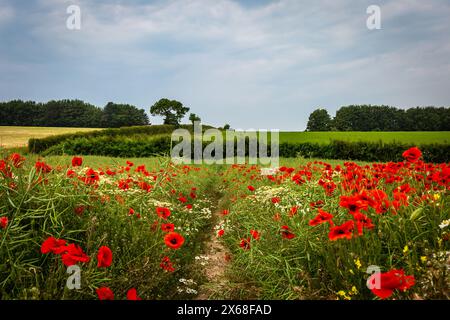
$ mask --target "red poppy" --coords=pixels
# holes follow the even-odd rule
[[[79,262],[86,263],[90,261],[90,259],[83,251],[81,247],[75,244],[71,244],[66,247],[67,251],[66,253],[63,253],[61,257],[64,264],[64,265],[69,266],[73,265]]]
[[[108,287],[101,287],[97,289],[96,292],[98,296],[99,300],[114,300],[114,294],[112,290]]]
[[[180,196],[178,199],[180,202],[185,203],[187,202],[187,198],[183,196]]]
[[[255,192],[255,188],[252,186],[250,185],[246,188],[248,188],[248,190],[253,192],[254,190]]]
[[[160,267],[165,270],[169,272],[171,272],[175,271],[175,270],[173,266],[172,262],[171,262],[169,257],[165,256],[162,260],[160,264]]]
[[[165,223],[167,224],[161,224],[161,230],[165,232],[173,232],[174,230],[174,224],[170,223]]]
[[[86,173],[85,175],[86,176],[80,179],[87,185],[92,185],[99,181],[99,175],[96,171],[91,168],[89,168]]]
[[[52,168],[50,166],[43,162],[37,161],[35,164],[35,168],[37,172],[47,173],[51,172]]]
[[[21,156],[21,155],[17,153],[14,153],[10,155],[9,158],[12,162],[14,167],[19,168],[21,167],[25,160],[25,158]]]
[[[217,234],[218,237],[222,237],[224,234],[224,230],[222,229],[220,229]]]
[[[393,293],[395,289],[405,291],[411,287],[415,284],[415,279],[413,275],[407,276],[405,275],[403,270],[399,269],[399,270],[394,269],[384,273],[374,273],[367,281],[368,285],[372,292],[380,298],[383,299],[389,298]]]
[[[130,161],[126,161],[127,166],[129,167],[133,167],[134,165],[134,163]]]
[[[42,254],[46,254],[51,252],[55,254],[61,254],[67,251],[66,242],[65,240],[61,239],[57,239],[53,237],[49,237],[42,243],[41,248],[41,252]]]
[[[273,197],[271,200],[271,202],[275,204],[280,202],[282,200],[278,197]]]
[[[156,210],[157,215],[162,218],[165,219],[167,219],[171,214],[171,213],[170,209],[163,207],[157,207]]]
[[[9,221],[8,218],[9,217],[0,217],[0,226],[2,229],[6,229],[7,226]]]
[[[101,246],[99,249],[97,256],[97,260],[98,262],[97,267],[99,268],[104,267],[108,267],[111,265],[113,256],[112,252],[110,248],[106,246]]]
[[[177,249],[181,247],[183,244],[185,240],[184,237],[179,234],[175,232],[170,232],[166,234],[164,238],[165,244],[169,247],[173,249]]]
[[[343,238],[351,239],[353,234],[354,224],[354,220],[350,220],[339,226],[336,226],[331,228],[329,234],[329,240],[334,241],[338,239]]]
[[[229,214],[229,210],[225,209],[222,211],[222,215],[224,215],[224,216]]]
[[[83,160],[81,157],[73,157],[72,160],[72,166],[75,167],[82,166]]]
[[[250,238],[245,238],[247,239],[241,239],[240,246],[242,248],[245,250],[249,250],[250,248]]]
[[[374,228],[375,226],[372,222],[372,220],[365,215],[361,213],[356,213],[354,216],[356,222],[358,233],[358,235],[362,235],[363,231],[363,228],[369,229],[369,230]]]
[[[413,147],[403,152],[402,156],[409,162],[415,163],[422,155],[422,152],[416,147]]]
[[[68,178],[74,178],[76,176],[76,172],[73,170],[69,169],[66,174]]]
[[[129,215],[134,215],[135,214],[135,210],[133,208],[129,208]]]
[[[186,207],[187,209],[191,210],[193,206],[191,205],[193,204],[187,204]]]
[[[285,225],[281,227],[281,232],[280,230],[281,236],[285,239],[290,239],[288,240],[295,238],[295,234],[293,234],[288,226]]]
[[[256,230],[250,230],[250,233],[253,238],[253,239],[258,240],[260,239],[260,233]]]
[[[128,290],[127,295],[127,300],[131,300],[135,301],[138,300],[142,300],[137,294],[137,290],[135,288],[131,288],[133,289]]]
[[[329,222],[331,226],[332,225],[332,221],[333,215],[319,208],[318,210],[319,212],[317,216],[313,219],[309,221],[309,225],[311,226],[315,226],[320,224],[322,223]]]
[[[292,206],[294,207],[291,207],[289,214],[290,217],[293,217],[296,213],[297,215],[298,209],[298,207],[296,206]]]
[[[366,210],[368,207],[368,202],[364,200],[363,201],[359,195],[355,195],[353,196],[341,196],[340,198],[340,202],[339,204],[340,206],[348,209],[350,214],[353,214],[360,211],[361,210]]]
[[[82,205],[80,205],[74,208],[75,215],[76,214],[81,216],[83,213],[85,209],[86,208]]]

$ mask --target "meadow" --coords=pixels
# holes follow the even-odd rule
[[[421,161],[420,151],[413,149],[404,153],[404,161],[390,164],[296,159],[282,159],[280,168],[271,175],[261,175],[260,168],[254,165],[173,165],[168,158],[123,158],[22,155],[3,151],[0,162],[0,299],[334,299],[448,299],[449,228],[448,191],[450,187],[450,167],[446,164],[428,164]],[[68,286],[67,267],[80,267],[80,287]]]
[[[449,193],[450,187],[450,165],[446,163],[425,163],[420,149],[410,148],[399,153],[400,161],[387,163],[299,158],[281,158],[279,167],[269,175],[263,175],[259,165],[174,165],[168,157],[118,157],[87,155],[46,155],[30,153],[23,149],[0,149],[0,299],[287,299],[340,299],[344,300],[401,299],[449,299],[450,227]],[[311,139],[325,139],[323,133],[294,133],[290,139],[304,134]],[[66,271],[77,267],[81,278],[73,280]],[[414,133],[423,137],[433,133]],[[364,133],[367,139],[373,133]]]
[[[433,143],[441,144],[450,143],[450,132],[446,131],[431,131],[427,132],[421,131],[416,132],[280,132],[280,142],[308,142],[326,144],[333,140],[350,141],[354,142],[359,141],[376,142],[381,141],[385,143],[393,142],[406,143],[411,143],[419,145]]]

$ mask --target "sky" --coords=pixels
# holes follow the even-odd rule
[[[46,101],[54,99],[79,99],[103,107],[107,102],[128,103],[147,110],[160,98],[177,99],[202,118],[203,123],[219,126],[229,123],[232,128],[257,129],[304,130],[310,113],[319,107],[326,108],[333,117],[338,107],[354,104],[390,105],[405,108],[420,106],[450,106],[450,0],[395,0],[389,1],[367,0],[272,0],[176,0],[154,1],[132,0],[0,0],[0,102],[15,99]],[[381,29],[369,30],[365,24],[370,15],[366,10],[372,4],[380,7]],[[80,30],[71,30],[66,26],[69,5],[80,6]],[[162,123],[161,117],[150,117],[152,124]]]

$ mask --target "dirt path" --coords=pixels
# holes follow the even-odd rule
[[[206,258],[207,264],[202,267],[205,275],[208,280],[209,281],[200,287],[198,295],[194,300],[223,299],[223,292],[227,291],[229,283],[226,276],[226,269],[228,265],[228,261],[226,259],[228,252],[226,248],[222,243],[217,235],[217,231],[212,228],[210,237],[207,241],[204,255]],[[222,211],[222,201],[221,198],[218,202],[218,207],[213,216],[214,225],[218,224],[223,220]]]

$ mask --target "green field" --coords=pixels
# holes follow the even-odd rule
[[[450,132],[446,131],[441,132],[437,131],[433,132],[280,132],[280,142],[309,142],[325,144],[330,142],[331,140],[352,141],[377,141],[381,140],[384,142],[392,142],[394,141],[404,143],[413,143],[419,145],[434,143],[444,144],[450,142]]]
[[[96,130],[100,130],[102,129],[86,128],[78,128],[56,127],[32,127],[10,126],[0,126],[0,147],[8,148],[17,147],[22,147],[28,145],[28,139],[33,138],[41,138],[46,137],[51,135],[55,135],[78,132],[83,132]]]

